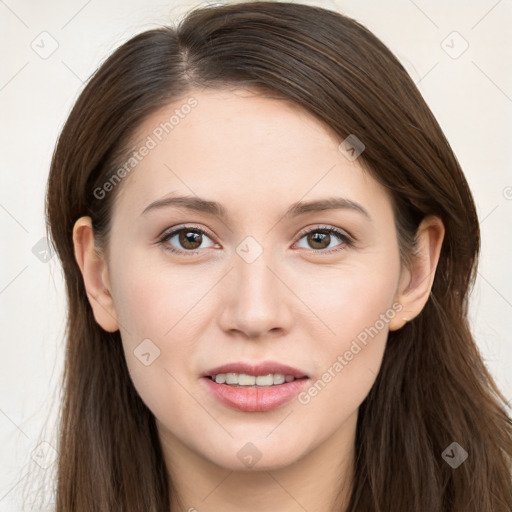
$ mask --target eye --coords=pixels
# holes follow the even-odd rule
[[[163,245],[166,250],[176,253],[181,253],[196,254],[202,247],[201,246],[205,237],[211,241],[210,238],[204,230],[190,226],[184,226],[167,233],[158,242]],[[175,244],[179,244],[182,248],[171,245],[173,240]],[[214,245],[213,243],[207,247],[210,247]]]
[[[353,240],[348,234],[336,228],[329,226],[321,226],[309,230],[302,233],[299,241],[305,238],[307,243],[317,252],[326,253],[330,253],[342,250],[348,246],[353,245]],[[331,246],[331,242],[333,242],[333,235],[342,242],[336,246]]]
[[[182,226],[167,233],[158,241],[164,248],[164,249],[173,253],[188,254],[196,254],[205,247],[201,247],[205,239],[210,240],[211,244],[206,247],[212,247],[215,245],[208,234],[203,230],[199,228],[191,226]],[[299,241],[306,237],[307,242],[315,251],[323,254],[327,254],[342,250],[347,247],[353,245],[353,240],[349,235],[342,231],[331,226],[321,226],[305,231],[300,236]],[[333,242],[333,236],[341,242],[337,245],[331,247],[331,242]]]

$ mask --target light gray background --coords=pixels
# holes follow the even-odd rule
[[[55,439],[54,417],[57,412],[64,349],[65,295],[59,262],[55,257],[44,263],[32,251],[44,235],[44,193],[53,147],[65,120],[86,79],[112,50],[138,32],[167,23],[200,2],[113,0],[32,1],[0,0],[1,67],[0,76],[0,101],[1,115],[0,222],[2,241],[0,273],[0,382],[0,512],[21,510],[21,489],[45,477],[52,480]],[[305,2],[339,10],[366,25],[395,53],[412,76],[441,125],[464,170],[477,203],[482,232],[482,251],[477,284],[472,295],[471,312],[473,330],[488,367],[508,400],[512,397],[512,378],[509,371],[512,361],[512,275],[509,264],[512,245],[512,193],[511,152],[512,86],[510,33],[512,28],[512,2],[504,0],[443,1],[397,0],[382,2],[363,0],[341,1],[327,0]]]

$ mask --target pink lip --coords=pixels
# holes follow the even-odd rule
[[[235,387],[223,384],[219,384],[207,377],[199,379],[204,383],[215,398],[225,405],[232,408],[246,412],[265,412],[276,408],[284,404],[289,401],[306,387],[310,379],[306,378],[302,378],[291,382],[265,388]]]
[[[241,362],[228,363],[211,369],[202,373],[201,380],[216,399],[229,407],[246,412],[264,412],[278,407],[289,401],[304,389],[310,380],[304,371],[273,361],[266,361],[256,364]],[[269,387],[235,387],[224,384],[219,384],[214,381],[210,377],[226,373],[232,373],[254,375],[282,374],[295,377],[295,381]]]

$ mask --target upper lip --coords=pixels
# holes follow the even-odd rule
[[[265,361],[259,363],[239,362],[227,363],[208,370],[201,374],[202,377],[211,377],[219,374],[232,373],[252,375],[256,376],[272,374],[282,374],[292,376],[296,378],[300,378],[307,377],[307,374],[303,371],[299,369],[273,361]]]

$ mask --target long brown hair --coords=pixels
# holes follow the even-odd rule
[[[355,477],[347,512],[419,511],[424,512],[509,512],[512,507],[511,489],[512,423],[506,413],[505,401],[484,365],[467,323],[468,295],[475,278],[480,239],[475,204],[459,164],[435,118],[402,65],[378,38],[357,22],[338,13],[313,6],[262,1],[201,8],[189,12],[177,26],[167,26],[141,33],[118,48],[96,71],[77,100],[62,131],[53,156],[47,190],[47,232],[62,263],[68,298],[67,342],[60,427],[56,512],[161,512],[169,510],[170,497],[176,492],[167,473],[152,413],[141,400],[128,374],[119,332],[107,333],[95,322],[73,250],[72,232],[75,221],[84,214],[92,217],[95,236],[102,248],[108,244],[112,207],[122,183],[100,200],[95,193],[128,158],[135,130],[151,114],[197,87],[219,88],[245,86],[292,101],[311,112],[339,135],[340,142],[352,134],[365,143],[365,150],[358,160],[391,192],[403,262],[410,261],[417,226],[429,214],[442,218],[446,231],[431,295],[421,314],[398,331],[390,332],[381,370],[372,389],[360,407],[356,437]],[[468,458],[456,469],[441,455],[455,441],[468,452]]]

